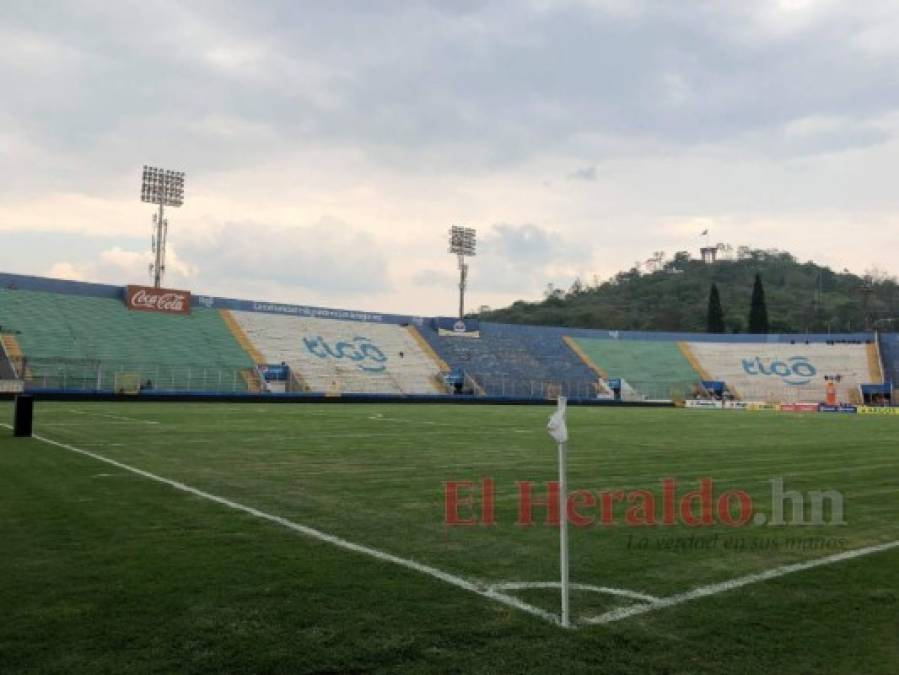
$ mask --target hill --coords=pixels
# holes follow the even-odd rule
[[[708,298],[712,282],[718,285],[727,331],[746,332],[753,283],[756,273],[761,275],[765,287],[771,332],[832,332],[869,329],[894,330],[899,323],[899,297],[899,287],[895,278],[876,271],[861,277],[846,270],[839,272],[812,262],[800,262],[788,252],[740,247],[734,256],[708,265],[682,251],[667,260],[660,254],[650,261],[650,272],[637,266],[617,274],[607,281],[587,284],[577,279],[567,291],[549,287],[541,302],[518,301],[506,308],[492,310],[483,307],[478,318],[498,322],[629,330],[705,331]]]

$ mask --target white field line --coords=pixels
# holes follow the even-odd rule
[[[625,589],[606,587],[572,582],[569,587],[573,590],[593,592],[624,597],[645,602],[658,602],[660,598],[650,595]],[[560,588],[560,582],[556,581],[552,582],[505,582],[493,584],[490,587],[497,590],[511,590],[548,589],[556,589]]]
[[[143,477],[169,486],[178,490],[279,525],[314,539],[325,542],[337,547],[374,558],[381,561],[395,564],[420,573],[543,619],[555,625],[560,625],[559,617],[478,582],[445,572],[436,568],[364,545],[356,543],[254,508],[198,489],[188,485],[125,464],[92,452],[34,434],[36,440],[89,457]],[[0,426],[11,428],[7,423]]]
[[[893,549],[899,547],[899,540],[893,541],[852,550],[813,560],[783,566],[718,583],[699,587],[686,592],[655,600],[647,604],[629,606],[610,611],[600,615],[582,620],[582,623],[590,625],[607,624],[635,616],[678,605],[686,602],[732,590],[745,586],[781,577],[793,573],[837,563]]]
[[[151,420],[147,420],[131,417],[105,413],[99,413],[75,409],[68,409],[67,412],[74,413],[81,415],[100,417],[116,420],[140,423],[151,425],[159,425],[160,422]]]
[[[81,422],[42,422],[42,427],[55,428],[97,428],[99,423],[96,421],[83,421]],[[106,426],[122,429],[129,427],[134,427],[135,422],[122,420],[110,420],[112,421],[102,423]]]
[[[418,420],[386,417],[381,413],[377,413],[367,416],[369,420],[401,423],[406,424],[439,426],[448,427],[456,427],[458,426],[450,423],[444,423],[428,420]]]
[[[271,522],[343,549],[362,554],[431,576],[447,583],[541,618],[555,625],[560,625],[559,617],[502,592],[497,589],[550,588],[558,582],[513,582],[489,586],[454,575],[432,567],[367,546],[358,544],[195,488],[58,441],[35,435],[34,439],[86,456],[205,499]],[[735,589],[802,571],[893,549],[899,547],[899,539],[889,542],[847,551],[822,558],[783,566],[718,583],[699,587],[683,593],[661,598],[615,589],[606,589],[602,591],[642,600],[642,604],[624,607],[578,621],[583,625],[596,625],[607,624]],[[601,587],[578,584],[584,590],[594,590]],[[0,426],[11,429],[11,425],[0,423]]]

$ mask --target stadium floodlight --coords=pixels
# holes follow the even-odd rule
[[[165,256],[168,224],[164,210],[166,206],[179,207],[183,205],[184,197],[184,172],[170,170],[144,165],[142,178],[141,201],[158,205],[158,211],[154,216],[154,233],[152,239],[152,250],[155,256],[155,261],[150,267],[150,273],[154,276],[154,287],[160,287],[165,270]]]
[[[449,253],[457,255],[460,274],[459,291],[459,316],[460,320],[464,319],[464,295],[467,284],[468,265],[465,261],[466,256],[472,257],[476,255],[476,229],[460,226],[451,226],[449,233]]]

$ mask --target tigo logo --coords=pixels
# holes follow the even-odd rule
[[[780,377],[785,384],[796,386],[808,384],[817,373],[817,369],[810,363],[807,357],[797,356],[791,357],[785,361],[774,360],[766,364],[757,356],[753,359],[742,359],[742,368],[747,375],[754,376],[773,376]]]

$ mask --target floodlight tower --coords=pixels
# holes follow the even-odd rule
[[[165,255],[168,223],[164,211],[165,206],[179,207],[183,204],[184,192],[184,172],[175,171],[144,165],[142,181],[141,201],[158,205],[158,212],[153,216],[154,226],[154,233],[152,241],[152,250],[155,255],[155,262],[149,266],[154,279],[154,287],[159,288],[165,271]]]
[[[459,269],[460,273],[459,292],[459,318],[464,320],[464,295],[467,284],[468,265],[465,261],[466,256],[472,257],[476,255],[476,233],[475,229],[461,226],[452,226],[449,233],[449,252],[457,255]]]

